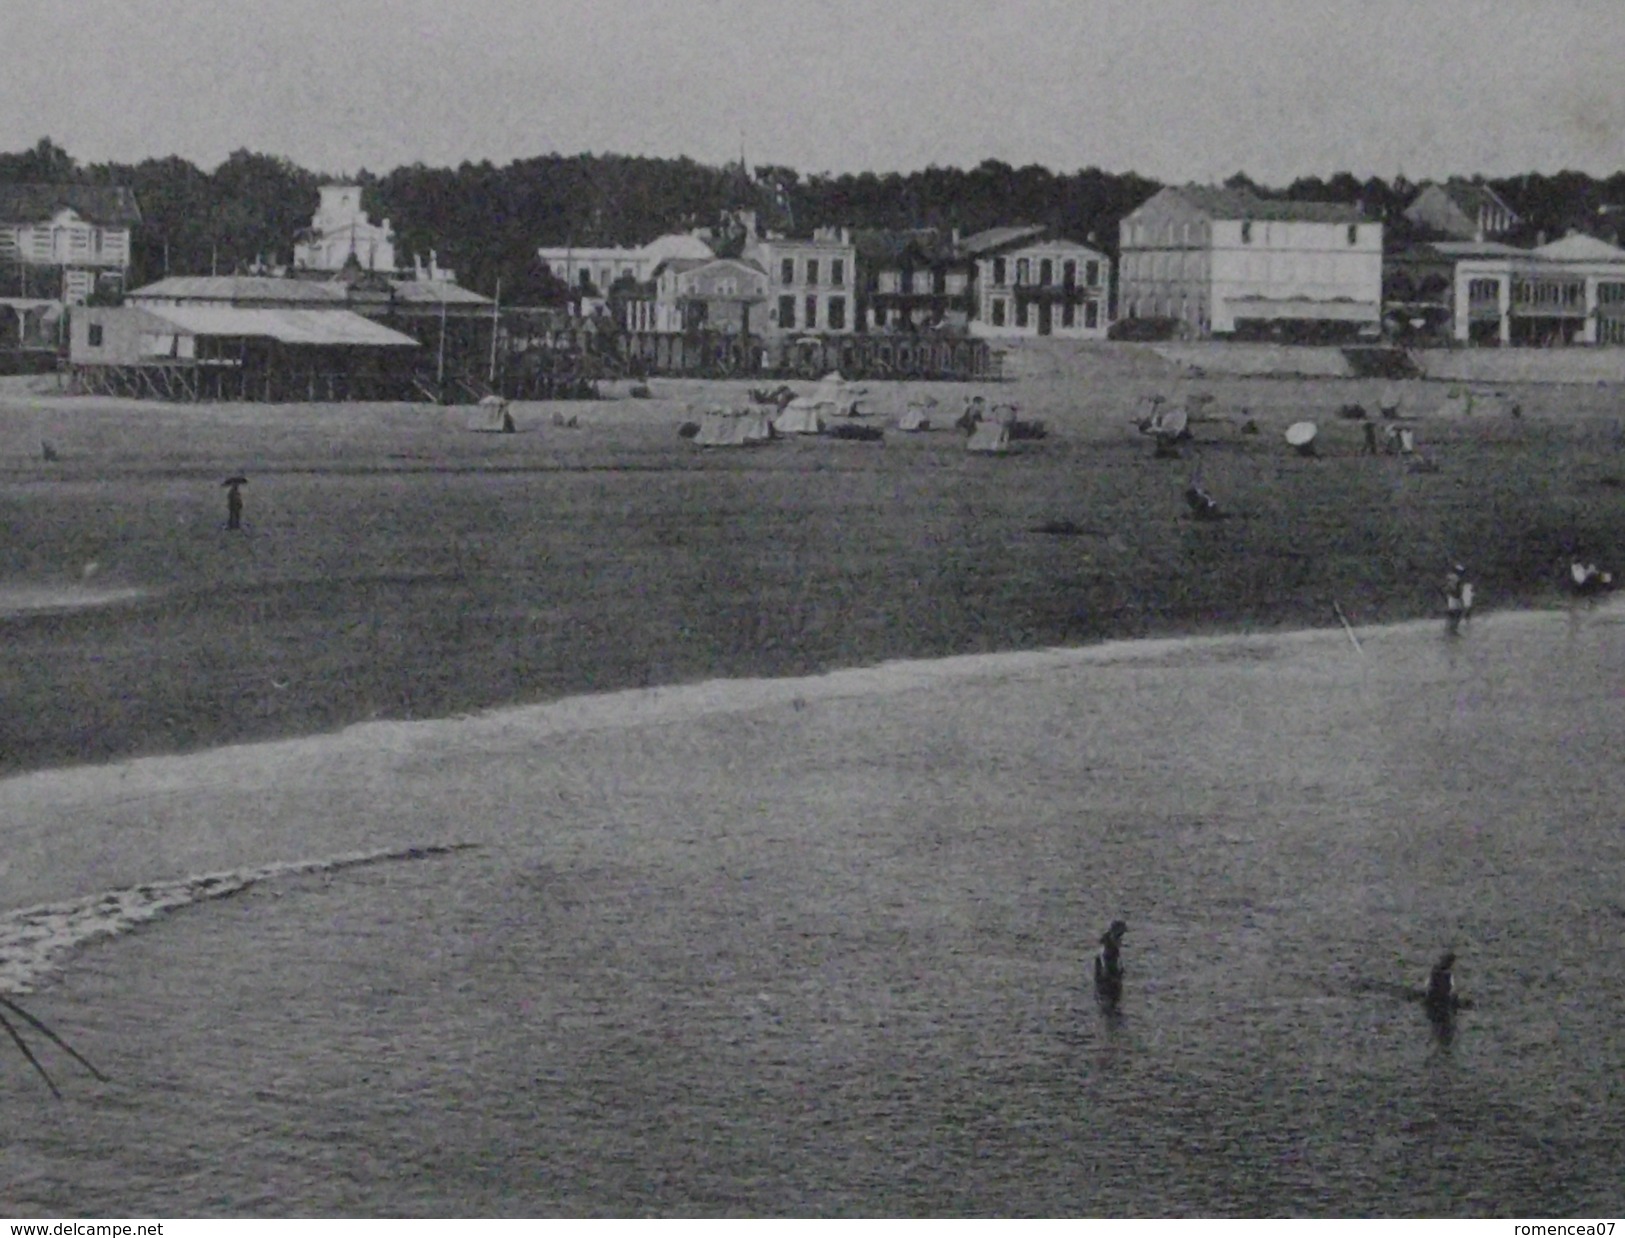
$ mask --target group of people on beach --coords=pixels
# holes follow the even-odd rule
[[[1453,634],[1459,632],[1461,625],[1471,619],[1474,605],[1475,588],[1465,566],[1459,562],[1453,564],[1445,576],[1443,586],[1445,600],[1447,629]],[[1574,594],[1580,597],[1594,597],[1612,590],[1615,583],[1614,574],[1602,568],[1595,562],[1576,556],[1570,560],[1567,583]]]

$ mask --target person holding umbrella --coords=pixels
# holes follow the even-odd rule
[[[228,515],[226,527],[229,530],[240,530],[243,507],[241,487],[247,483],[247,478],[239,475],[227,478],[221,485],[227,489],[227,505]]]
[[[1453,634],[1458,632],[1463,622],[1471,618],[1474,599],[1474,587],[1463,564],[1457,562],[1446,575],[1444,585],[1446,604],[1447,630]]]

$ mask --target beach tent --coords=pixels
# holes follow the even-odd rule
[[[833,415],[833,405],[807,397],[797,397],[789,402],[773,422],[773,428],[777,433],[785,435],[797,434],[804,435],[821,433],[825,428],[827,417]]]
[[[692,440],[698,447],[743,447],[756,445],[770,441],[773,436],[773,427],[765,414],[756,412],[736,412],[728,410],[712,410],[701,418],[699,431]]]
[[[1008,425],[988,420],[977,424],[966,444],[966,450],[971,453],[984,454],[1004,454],[1009,450],[1010,434]]]
[[[928,397],[923,400],[910,401],[898,423],[898,429],[907,432],[919,432],[931,430],[931,414],[937,406],[937,400]]]
[[[775,435],[772,422],[766,413],[753,411],[740,414],[741,419],[746,423],[743,433],[747,445],[756,445],[771,442]]]
[[[833,415],[847,417],[861,416],[860,407],[868,393],[868,387],[848,383],[838,371],[832,371],[820,379],[815,390],[808,398],[821,403],[827,403],[833,406]]]
[[[497,395],[488,395],[481,398],[470,415],[467,425],[468,429],[481,432],[514,433],[516,428],[507,400]]]

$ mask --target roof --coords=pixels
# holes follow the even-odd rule
[[[667,271],[679,274],[708,265],[718,259],[710,258],[705,259],[697,258],[668,258],[658,264],[656,271],[661,272]]]
[[[491,299],[450,281],[416,280],[392,280],[389,283],[397,300],[410,304],[474,304],[489,305],[493,304]]]
[[[1454,241],[1438,241],[1422,243],[1419,248],[1432,249],[1442,256],[1450,258],[1493,257],[1525,257],[1530,251],[1499,242],[1458,240]]]
[[[952,240],[934,228],[905,230],[871,229],[854,229],[851,235],[854,247],[859,258],[871,265],[900,264],[910,252],[929,262],[942,262],[951,261],[960,256],[955,250]]]
[[[665,260],[707,260],[715,255],[705,241],[691,234],[666,234],[655,239],[642,248],[641,254],[656,261]]]
[[[247,300],[274,300],[292,303],[341,305],[348,299],[345,285],[330,282],[259,276],[223,276],[179,276],[166,278],[130,291],[125,299],[137,302],[159,299],[228,302]]]
[[[1166,189],[1158,192],[1176,195],[1197,210],[1214,219],[1334,223],[1352,223],[1371,222],[1358,207],[1341,203],[1264,198],[1245,190],[1191,184]]]
[[[246,301],[274,301],[292,305],[342,306],[350,300],[350,287],[345,281],[335,279],[289,278],[266,276],[231,275],[223,276],[173,276],[130,291],[125,299],[139,303],[154,300],[236,303]],[[395,300],[407,304],[491,304],[490,299],[454,283],[440,280],[387,280]]]
[[[132,226],[141,223],[141,215],[133,192],[126,187],[77,184],[0,184],[0,221],[17,222],[49,219],[65,206],[71,208],[81,217],[97,225]]]
[[[975,256],[1020,241],[1036,239],[1048,230],[1042,225],[999,226],[961,239],[960,251],[969,256]]]
[[[1514,220],[1519,218],[1517,214],[1504,199],[1489,186],[1459,179],[1452,179],[1441,185],[1434,184],[1428,188],[1439,188],[1470,219],[1477,219],[1481,208],[1488,206],[1504,211]]]
[[[143,312],[177,326],[182,333],[197,336],[237,336],[273,339],[286,344],[315,345],[418,346],[418,341],[345,309],[277,309],[211,305],[143,307]]]
[[[1558,240],[1535,248],[1532,252],[1541,258],[1560,261],[1592,261],[1625,262],[1625,251],[1601,239],[1577,232],[1572,232]]]

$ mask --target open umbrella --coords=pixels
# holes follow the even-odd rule
[[[247,484],[248,478],[241,476],[233,476],[226,479],[221,483],[222,487],[227,487]]]

